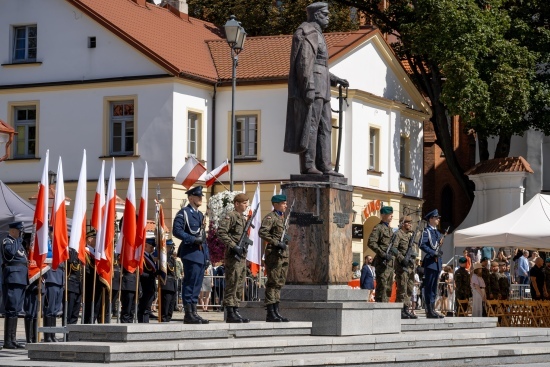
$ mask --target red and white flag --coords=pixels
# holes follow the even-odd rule
[[[97,235],[96,246],[96,269],[100,279],[110,290],[112,281],[112,265],[114,249],[114,243],[115,231],[114,227],[116,216],[115,208],[116,202],[115,173],[115,169],[114,158],[113,160],[109,180],[104,214],[102,219],[102,223]]]
[[[62,160],[60,156],[58,165],[56,189],[54,201],[52,223],[53,229],[52,252],[52,269],[57,270],[58,266],[69,258],[68,247],[68,242],[67,223],[66,212],[65,197],[64,182],[62,164]]]
[[[206,169],[194,156],[190,156],[184,165],[179,171],[175,178],[175,181],[188,189],[199,179],[206,170]]]
[[[105,161],[103,161],[95,193],[93,206],[92,213],[91,225],[95,230],[99,232],[102,223],[102,219],[105,207],[105,196],[104,175]]]
[[[222,164],[204,176],[204,180],[206,183],[206,187],[208,187],[212,186],[215,182],[217,178],[218,178],[229,171],[230,167],[227,158]]]
[[[86,203],[87,181],[86,154],[86,149],[83,152],[83,157],[76,193],[70,238],[69,247],[75,250],[78,254],[79,259],[83,265],[86,261],[85,255],[86,247]]]
[[[49,191],[48,182],[49,158],[49,150],[47,150],[45,160],[44,167],[38,194],[37,202],[34,215],[33,224],[35,231],[33,244],[30,256],[30,260],[35,262],[38,269],[41,269],[47,255],[48,249],[48,195]]]
[[[251,264],[251,271],[253,275],[256,275],[260,269],[262,256],[261,255],[261,240],[259,234],[259,230],[261,226],[261,206],[259,206],[260,202],[260,184],[258,183],[249,211],[248,216],[252,215],[253,211],[258,205],[258,211],[252,222],[252,225],[250,230],[249,237],[253,242],[253,244],[248,250],[247,255],[247,259]]]
[[[143,263],[144,249],[146,238],[147,211],[148,193],[148,167],[146,161],[143,179],[142,193],[141,195],[139,212],[137,222],[137,229],[135,241],[135,247],[134,260],[138,262],[136,267],[138,267],[141,274],[143,271]]]
[[[133,273],[138,265],[134,258],[135,252],[137,227],[136,222],[136,207],[135,186],[134,167],[132,162],[127,193],[125,203],[121,233],[117,247],[117,253],[121,253],[121,264],[125,269],[131,273]]]

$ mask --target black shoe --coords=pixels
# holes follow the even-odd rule
[[[192,305],[190,304],[184,304],[184,311],[185,313],[183,321],[184,324],[202,324],[201,320],[197,318],[193,315]]]
[[[267,309],[266,322],[282,322],[282,320],[275,314],[274,309],[274,304],[269,304],[268,306],[267,304]]]
[[[34,331],[32,325],[32,319],[24,319],[25,335],[26,339],[26,343],[28,344],[32,343],[32,334]]]
[[[9,349],[22,349],[26,347],[23,344],[17,343],[16,337],[16,333],[18,318],[16,317],[12,317],[10,318],[6,318],[6,324],[8,331],[7,339],[5,338],[4,344],[4,348]]]
[[[273,305],[273,310],[275,314],[281,321],[282,322],[289,322],[289,319],[286,318],[280,315],[279,310],[279,302],[278,302]]]
[[[49,319],[48,324],[51,327],[55,327],[56,325],[56,317],[54,316],[49,316],[51,317],[46,317]],[[58,341],[55,336],[55,333],[50,333],[50,342],[58,342]]]
[[[243,323],[249,323],[250,321],[250,319],[246,318],[244,318],[240,315],[238,307],[233,307],[233,311],[236,316],[241,319]]]
[[[208,324],[210,320],[204,319],[197,313],[197,306],[196,304],[192,304],[192,312],[194,317],[199,319],[200,320],[202,324]]]
[[[243,319],[237,316],[235,312],[234,313],[235,307],[230,306],[226,306],[227,313],[226,316],[226,323],[243,323]]]

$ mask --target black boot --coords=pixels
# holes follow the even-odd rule
[[[274,311],[275,304],[269,304],[268,306],[267,304],[267,309],[266,322],[282,322],[282,320],[278,317],[277,316]]]
[[[197,304],[192,304],[192,309],[193,315],[194,317],[199,319],[200,320],[202,324],[208,324],[210,320],[204,319],[197,313]]]
[[[7,348],[10,349],[17,349],[15,348],[22,349],[26,347],[23,344],[17,343],[16,334],[18,318],[16,317],[11,317],[13,318],[8,318],[8,325],[10,336],[11,346],[12,344],[13,348]]]
[[[46,342],[52,342],[51,338],[51,334],[47,332],[44,332],[44,336],[43,341]],[[44,316],[43,319],[43,326],[45,327],[49,327],[49,318],[46,316]]]
[[[50,327],[55,327],[56,325],[56,318],[55,316],[51,316],[46,318],[50,319],[49,320],[48,323]],[[58,341],[55,336],[55,333],[50,333],[50,341],[53,342],[58,342]]]
[[[234,311],[235,309],[235,307],[230,306],[226,306],[227,313],[226,316],[226,323],[243,323],[243,319],[242,319],[236,315]]]
[[[34,332],[32,323],[32,319],[28,319],[26,317],[24,320],[25,331],[26,343],[28,344],[32,343],[32,336]]]
[[[282,322],[289,322],[289,319],[286,318],[280,315],[279,310],[279,302],[278,302],[274,304],[273,309],[275,314],[281,321]]]
[[[404,305],[401,311],[401,319],[409,319],[411,318],[408,312],[407,307],[408,306]]]
[[[431,306],[432,311],[436,316],[438,318],[443,318],[445,317],[441,314],[435,311],[435,306],[433,303]]]
[[[4,343],[3,347],[6,349],[16,349],[17,347],[13,345],[11,338],[10,322],[10,318],[6,317],[5,316],[4,323]]]
[[[432,309],[432,305],[430,304],[426,304],[426,317],[429,318],[438,318],[438,315],[434,313]]]
[[[241,319],[243,323],[249,323],[250,321],[250,319],[246,318],[244,318],[240,315],[238,307],[234,307],[233,310],[234,314],[239,318]]]
[[[184,324],[202,324],[201,320],[195,317],[193,313],[193,311],[192,304],[184,304],[184,312],[185,312],[183,320]]]

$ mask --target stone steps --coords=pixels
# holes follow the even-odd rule
[[[152,341],[136,341],[124,343],[82,341],[62,343],[32,344],[27,346],[29,359],[40,361],[61,361],[106,363],[145,362],[178,360],[183,364],[197,365],[214,364],[213,358],[222,360],[230,365],[254,365],[254,359],[262,360],[262,365],[283,366],[301,364],[303,360],[306,365],[315,365],[322,360],[336,365],[343,364],[348,365],[378,362],[389,363],[396,363],[398,358],[406,358],[412,362],[421,358],[425,361],[435,358],[447,360],[455,358],[464,360],[468,356],[457,351],[466,348],[474,349],[483,347],[487,350],[502,349],[501,346],[507,346],[502,353],[520,355],[524,344],[535,343],[532,355],[550,352],[550,329],[516,328],[490,328],[479,330],[451,330],[378,335],[344,336],[331,337],[327,336],[264,336],[235,338],[199,339]],[[486,355],[480,353],[478,358],[493,356],[492,352]],[[227,327],[234,325],[220,324]]]
[[[498,317],[447,317],[440,319],[429,319],[421,316],[417,319],[401,319],[401,331],[405,332],[408,331],[418,331],[441,330],[472,329],[478,329],[497,328]]]

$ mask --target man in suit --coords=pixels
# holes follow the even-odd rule
[[[205,233],[204,214],[197,209],[202,205],[203,194],[201,185],[187,191],[189,204],[178,212],[174,220],[173,227],[173,236],[182,241],[178,250],[178,255],[181,259],[184,267],[184,276],[182,288],[182,299],[185,313],[183,322],[187,324],[207,324],[209,321],[199,316],[197,312],[198,299],[201,288],[205,270],[209,262],[209,254],[208,247],[205,241]]]
[[[443,235],[436,229],[440,222],[440,218],[437,208],[427,214],[424,219],[429,223],[423,231],[420,248],[425,254],[422,262],[424,269],[424,294],[426,313],[427,318],[443,318],[444,316],[436,312],[434,308],[438,286],[439,275],[442,268],[442,258],[443,253],[440,244]]]
[[[339,176],[343,175],[331,169],[331,146],[332,114],[330,105],[331,97],[331,86],[339,84],[344,87],[348,87],[348,81],[335,76],[329,72],[328,63],[328,49],[322,31],[329,25],[329,17],[328,4],[323,2],[315,2],[306,7],[307,21],[300,25],[293,36],[291,54],[289,75],[287,112],[284,151],[288,153],[300,154],[300,174],[321,174]]]
[[[28,263],[27,254],[23,245],[21,236],[23,229],[23,222],[14,222],[9,224],[8,236],[2,242],[1,254],[3,258],[2,272],[3,276],[2,290],[5,310],[4,333],[4,348],[11,349],[24,348],[24,345],[17,343],[16,334],[18,318],[18,314],[23,306],[25,289],[28,283]]]
[[[364,264],[361,270],[360,287],[361,289],[365,289],[367,292],[367,301],[370,301],[371,294],[374,289],[374,272],[371,265],[373,259],[371,255],[367,255],[364,259]]]

